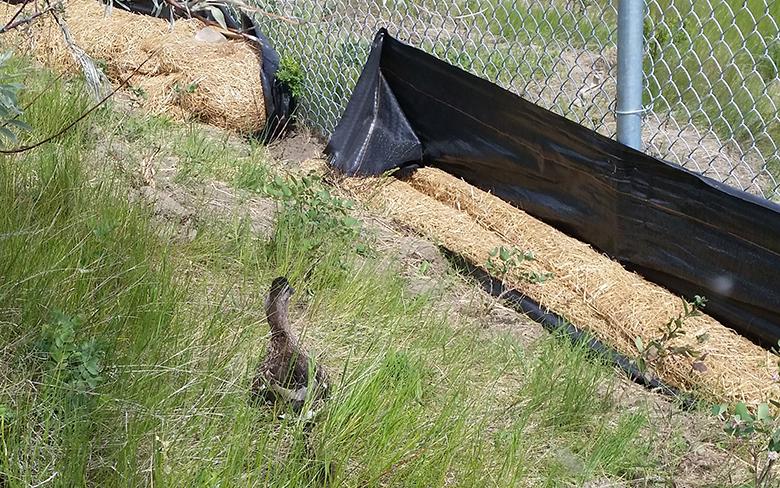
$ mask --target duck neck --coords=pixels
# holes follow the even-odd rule
[[[266,302],[266,314],[271,333],[272,339],[279,340],[283,339],[290,344],[296,344],[296,340],[289,323],[288,300],[280,296],[272,297]]]

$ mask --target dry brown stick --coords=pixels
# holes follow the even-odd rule
[[[229,0],[227,3],[231,4],[242,10],[260,14],[267,17],[294,25],[300,24],[302,22],[290,18],[275,14],[250,6],[242,2],[234,0]],[[197,18],[205,22],[213,22],[198,16],[192,14],[187,6],[183,5],[176,0],[165,0],[166,3],[179,12],[186,13],[187,17]],[[227,29],[232,32],[233,32],[233,29]],[[215,22],[214,24],[220,25]]]
[[[217,22],[195,14],[191,17],[200,21],[210,27],[218,27],[220,32],[227,37],[238,39],[246,39],[252,41],[257,41],[257,38],[249,34],[244,33],[236,30],[236,29],[227,28],[223,27]]]
[[[182,5],[177,0],[165,0],[165,3],[169,5],[174,12],[178,12],[186,18],[192,18],[200,21],[210,27],[217,27],[221,33],[227,37],[238,39],[247,39],[251,41],[258,41],[255,37],[240,31],[228,27],[224,27],[217,22],[206,18],[197,14],[192,14],[189,9]]]
[[[9,29],[9,27],[17,18],[25,8],[29,2],[31,0],[24,0],[24,1],[20,7],[2,29],[1,31],[4,32]]]
[[[0,149],[0,154],[16,154],[28,151],[36,148],[44,144],[49,142],[62,135],[88,116],[110,99],[117,91],[123,88],[129,83],[130,79],[138,73],[143,66],[163,48],[159,48],[153,52],[141,63],[125,78],[121,82],[121,83],[94,105],[73,121],[56,133],[42,140],[30,145],[12,149]]]
[[[262,10],[248,5],[242,2],[233,2],[242,10],[260,14],[269,18],[285,22],[292,25],[297,25],[301,24],[301,21],[287,17]]]
[[[81,47],[76,44],[64,19],[56,10],[51,10],[51,14],[60,29],[62,33],[64,42],[77,65],[79,65],[83,73],[89,89],[96,101],[100,100],[103,95],[106,91],[106,87],[110,87],[110,83],[106,75],[98,69],[91,57]],[[49,0],[45,0],[47,5],[51,8]]]
[[[0,34],[7,32],[21,25],[29,23],[33,21],[37,18],[51,11],[53,11],[56,6],[60,5],[60,3],[54,4],[56,5],[51,5],[45,9],[34,14],[28,17],[24,18],[12,23],[6,24],[4,27],[0,28]]]

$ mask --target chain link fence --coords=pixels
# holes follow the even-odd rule
[[[617,3],[600,0],[459,0],[448,2],[433,0],[264,0],[260,7],[289,21],[263,15],[258,20],[280,53],[298,59],[307,74],[301,114],[307,122],[328,135],[339,119],[369,51],[374,33],[385,26],[392,35],[514,92],[531,101],[608,136],[616,137]],[[780,201],[780,10],[780,0],[648,0],[644,26],[645,36],[643,150],[749,192]]]

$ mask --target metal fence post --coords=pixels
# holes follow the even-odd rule
[[[645,0],[620,0],[618,7],[617,52],[618,63],[617,72],[617,141],[636,149],[641,150],[641,132],[643,77],[643,27],[645,8]]]

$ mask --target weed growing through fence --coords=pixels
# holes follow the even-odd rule
[[[302,95],[305,78],[303,69],[300,63],[292,56],[287,55],[281,57],[279,67],[276,73],[276,79],[288,88],[295,99],[299,99]]]
[[[693,366],[694,370],[702,372],[706,371],[706,367],[703,363],[704,355],[688,345],[672,345],[674,341],[685,336],[687,331],[685,329],[687,319],[701,315],[701,309],[706,305],[706,298],[696,295],[693,302],[683,301],[683,311],[676,317],[671,318],[665,325],[661,335],[645,344],[641,337],[637,336],[634,341],[639,354],[634,362],[642,373],[646,373],[661,361],[668,357],[677,356],[690,358],[694,359]],[[696,337],[698,344],[707,341],[706,333]]]

